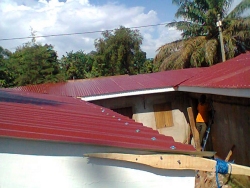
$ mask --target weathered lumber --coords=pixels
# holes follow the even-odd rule
[[[226,157],[225,160],[227,162],[228,162],[233,153],[233,151],[235,147],[235,145],[233,145]]]
[[[189,118],[191,130],[193,135],[194,141],[195,146],[196,150],[201,151],[202,147],[201,149],[200,137],[199,139],[199,133],[197,129],[196,129],[194,117],[192,109],[192,107],[188,107],[187,110]]]
[[[126,154],[116,153],[89,153],[91,154],[86,154],[83,156],[88,157],[92,157],[109,159],[120,160],[124,161],[137,163],[146,165],[157,168],[164,169],[168,169],[183,170],[187,169],[192,170],[198,170],[203,171],[216,172],[216,163],[218,163],[214,160],[199,157],[183,155],[173,154],[165,154],[143,155]],[[242,175],[250,176],[250,167],[243,166],[234,164],[230,164],[229,167],[228,173]]]

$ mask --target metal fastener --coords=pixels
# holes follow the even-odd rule
[[[174,146],[169,147],[174,150],[175,149],[177,148]]]

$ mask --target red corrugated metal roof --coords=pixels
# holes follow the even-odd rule
[[[242,54],[234,58],[222,63],[219,63],[213,66],[206,68],[199,74],[194,77],[191,78],[179,85],[182,86],[199,87],[220,88],[232,88],[243,89],[250,88],[250,52],[247,53],[243,54]]]
[[[27,91],[31,92],[42,93],[57,95],[76,97],[82,97],[102,95],[108,94],[123,93],[134,91],[138,91],[150,89],[155,89],[173,87],[181,83],[203,70],[201,69],[196,69],[186,69],[167,71],[155,73],[147,74],[143,74],[128,76],[130,75],[125,75],[87,79],[70,81],[63,83],[45,84],[26,86],[15,88],[15,90]]]
[[[187,145],[175,142],[172,137],[161,135],[156,131],[119,114],[113,111],[81,100],[68,97],[30,93],[19,91],[0,89],[0,136],[5,137],[10,137],[24,139],[44,140],[53,141],[91,144],[136,149],[160,151],[174,151],[170,148],[174,146],[176,151],[196,151],[191,145]]]

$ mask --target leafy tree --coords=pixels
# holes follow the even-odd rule
[[[92,77],[91,73],[93,61],[94,61],[92,56],[90,53],[89,55],[84,53],[83,51],[78,51],[74,53],[73,51],[65,53],[68,55],[62,57],[60,62],[66,75],[66,79],[81,79],[85,78]]]
[[[5,49],[0,46],[0,87],[8,87],[12,86],[13,80],[13,73],[11,71],[9,64],[9,59],[11,55],[11,52],[9,50]]]
[[[175,21],[166,25],[169,27],[175,27],[182,32],[183,39],[168,43],[162,46],[158,49],[158,53],[153,62],[160,67],[160,70],[185,68],[192,67],[209,66],[217,63],[221,61],[221,57],[218,28],[216,24],[218,15],[220,14],[222,21],[224,46],[227,59],[234,57],[248,49],[250,49],[250,15],[245,14],[250,7],[250,0],[243,0],[230,12],[228,12],[229,9],[233,0],[172,0],[173,4],[175,4],[179,7],[175,15],[178,18],[183,20],[181,21]]]
[[[45,44],[45,45],[38,44],[33,41],[22,46],[18,47],[12,55],[10,59],[10,65],[15,75],[14,84],[18,86],[33,84],[37,84],[49,82],[55,82],[64,80],[60,73],[60,69],[58,61],[56,52],[53,50],[53,46]]]
[[[143,38],[142,37],[138,30],[133,30],[120,26],[120,28],[114,30],[114,32],[108,31],[103,32],[102,35],[103,37],[95,41],[95,46],[96,50],[95,59],[93,66],[92,74],[96,76],[104,76],[126,74],[135,74],[139,73],[142,66],[146,59],[146,53],[141,50],[140,46],[142,43]]]

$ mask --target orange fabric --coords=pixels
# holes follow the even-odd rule
[[[206,103],[202,105],[199,103],[197,108],[198,112],[198,114],[196,118],[196,122],[208,122],[208,113],[209,107],[207,103]]]

